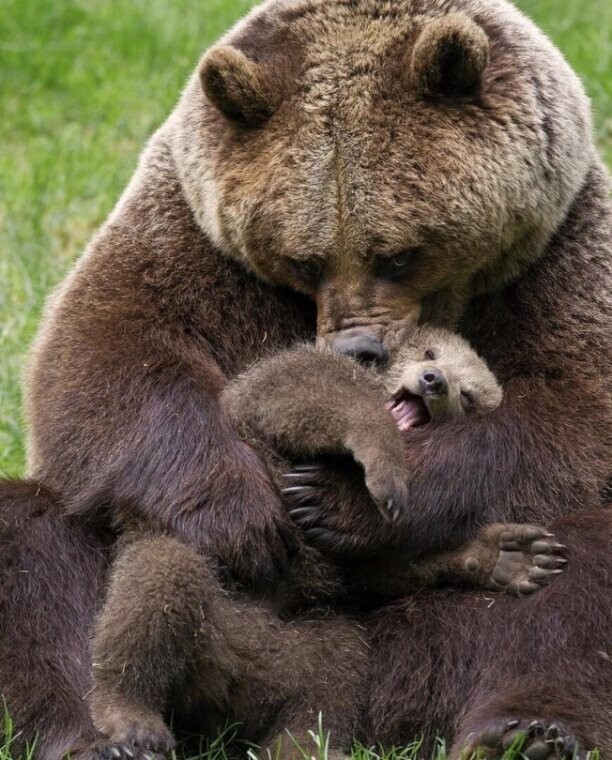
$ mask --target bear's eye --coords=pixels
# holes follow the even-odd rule
[[[460,394],[461,402],[463,407],[466,412],[473,410],[475,406],[475,399],[473,395],[469,392],[465,390],[461,390]]]
[[[416,248],[410,248],[392,256],[378,256],[376,260],[376,275],[384,279],[399,280],[405,278],[413,273],[419,260],[420,249]]]
[[[317,259],[306,259],[300,260],[288,259],[287,262],[294,275],[304,282],[310,285],[314,285],[320,280],[322,269],[322,262]]]
[[[425,360],[433,361],[436,359],[436,355],[434,350],[432,349],[427,349],[425,352],[424,356]]]

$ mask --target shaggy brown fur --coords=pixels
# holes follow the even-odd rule
[[[474,537],[480,525],[498,521],[547,523],[576,513],[568,536],[588,562],[530,600],[504,600],[504,616],[467,593],[422,592],[400,608],[383,610],[370,708],[370,736],[398,742],[432,729],[456,738],[456,747],[506,718],[559,720],[584,743],[612,752],[607,726],[612,679],[601,656],[610,641],[609,555],[600,535],[611,535],[607,512],[600,512],[597,528],[579,510],[601,508],[610,477],[610,219],[607,178],[593,147],[586,99],[576,77],[552,45],[505,0],[268,0],[221,41],[265,69],[255,93],[269,74],[281,84],[281,98],[259,127],[237,122],[208,99],[197,71],[173,114],[152,139],[126,194],[50,304],[33,351],[27,382],[30,474],[62,494],[62,510],[90,521],[70,536],[52,510],[46,512],[44,538],[26,528],[11,537],[10,526],[24,518],[7,506],[5,556],[37,555],[40,576],[24,602],[17,577],[1,586],[8,624],[19,628],[28,615],[65,619],[66,576],[75,578],[76,615],[55,631],[39,625],[40,657],[29,654],[26,634],[0,663],[0,692],[9,693],[23,737],[40,730],[40,756],[51,759],[92,730],[81,704],[87,678],[79,647],[91,623],[97,588],[84,547],[97,544],[104,524],[147,520],[220,559],[245,583],[274,586],[292,529],[261,462],[233,431],[217,400],[228,379],[268,352],[314,336],[347,352],[380,359],[417,320],[457,325],[504,385],[504,403],[490,415],[411,430],[407,444],[409,517],[401,531],[391,529],[372,507],[357,469],[305,476],[316,490],[306,536],[342,556],[398,550],[414,557],[455,547]],[[47,662],[56,660],[59,640],[75,670],[58,672],[55,701],[27,712]],[[447,48],[430,24],[454,14],[438,31],[454,48],[462,76],[449,75]],[[488,38],[488,57],[480,64],[483,51],[473,24]]]
[[[107,601],[97,623],[93,649],[93,687],[88,697],[96,727],[109,738],[109,745],[98,744],[98,751],[110,757],[146,758],[147,752],[165,753],[174,747],[174,738],[163,721],[170,705],[179,722],[187,714],[220,715],[223,720],[239,721],[242,735],[287,758],[302,757],[286,733],[287,729],[304,750],[314,751],[308,731],[315,727],[317,713],[322,710],[333,751],[347,750],[363,722],[368,674],[368,628],[359,617],[312,610],[306,615],[283,620],[270,605],[258,604],[244,595],[229,594],[220,584],[210,563],[188,546],[169,536],[136,536],[114,565]],[[548,567],[561,568],[560,547],[547,532],[529,525],[490,525],[463,549],[414,565],[404,565],[402,578],[395,572],[395,590],[403,593],[446,582],[530,593],[558,570],[538,566],[545,559]],[[299,583],[304,564],[298,562],[295,575]]]
[[[114,568],[108,600],[98,622],[94,645],[94,685],[89,698],[95,725],[115,745],[105,750],[130,756],[171,750],[175,743],[162,718],[171,695],[176,715],[185,710],[185,690],[192,709],[216,710],[248,726],[250,741],[264,737],[270,719],[258,706],[264,693],[295,738],[305,741],[318,705],[334,730],[331,747],[345,750],[358,727],[366,681],[367,661],[364,629],[354,621],[320,613],[316,626],[316,605],[328,604],[331,596],[346,597],[349,588],[385,596],[402,595],[446,582],[530,594],[560,572],[565,561],[558,553],[564,549],[544,530],[530,525],[490,525],[464,547],[414,564],[403,558],[349,570],[346,575],[302,544],[287,579],[281,583],[275,609],[224,592],[208,562],[172,537],[134,537]],[[349,359],[305,346],[264,359],[229,385],[222,395],[222,403],[238,431],[261,453],[278,483],[289,465],[276,450],[291,456],[351,453],[364,468],[366,484],[388,520],[395,502],[395,518],[404,507],[406,469],[400,432],[385,406],[389,395],[381,378]],[[448,379],[451,399],[443,411],[463,414],[458,386],[472,387],[474,409],[498,405],[502,392],[486,366],[460,338],[439,329],[419,328],[395,358],[385,379],[393,388],[422,375]],[[275,731],[263,741],[267,749],[281,741],[283,758],[300,755],[275,721]],[[426,399],[432,396],[431,382],[414,389]],[[449,393],[439,387],[432,408]],[[294,611],[292,619],[283,624],[277,614]],[[296,606],[309,615],[311,620],[295,617]],[[337,694],[338,683],[350,691],[341,698]],[[334,649],[342,651],[341,657],[329,657]]]

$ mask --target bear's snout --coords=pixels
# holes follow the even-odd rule
[[[328,346],[336,353],[352,357],[358,361],[364,363],[370,363],[381,364],[387,361],[388,357],[388,353],[387,349],[382,342],[379,337],[361,329],[352,329],[344,331],[340,331],[328,336]]]

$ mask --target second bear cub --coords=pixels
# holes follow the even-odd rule
[[[390,572],[376,571],[370,579],[367,564],[351,569],[337,567],[305,544],[299,531],[294,532],[297,550],[276,604],[256,600],[239,591],[229,591],[219,581],[214,563],[177,539],[151,531],[149,525],[128,535],[113,569],[107,602],[99,617],[94,642],[94,684],[89,700],[94,722],[109,741],[104,752],[127,759],[170,750],[175,742],[163,719],[170,702],[180,714],[218,715],[242,723],[246,738],[271,748],[280,742],[280,757],[299,756],[286,732],[305,745],[318,712],[322,710],[335,750],[346,748],[357,730],[368,669],[367,632],[360,623],[358,613],[316,613],[330,597],[343,598],[358,589],[397,596],[419,587],[450,584],[522,593],[534,592],[563,568],[562,548],[545,530],[531,525],[497,524],[484,527],[474,540],[456,550],[413,562],[389,564]],[[493,375],[465,341],[446,331],[420,327],[406,342],[383,376],[346,358],[305,346],[275,355],[258,363],[228,386],[221,399],[244,438],[265,458],[279,487],[289,459],[311,459],[323,455],[350,455],[363,466],[366,486],[385,519],[399,520],[407,508],[405,484],[410,472],[403,451],[402,432],[426,422],[493,411],[503,396]]]

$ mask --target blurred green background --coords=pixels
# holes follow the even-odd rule
[[[24,353],[34,331],[46,293],[58,282],[94,230],[104,219],[131,175],[142,143],[169,112],[201,51],[252,5],[247,0],[1,0],[0,13],[0,474],[18,475],[23,471],[24,454],[19,385]],[[519,0],[518,5],[552,37],[581,76],[594,102],[598,140],[608,164],[612,166],[612,63],[610,51],[612,4],[609,0]]]

